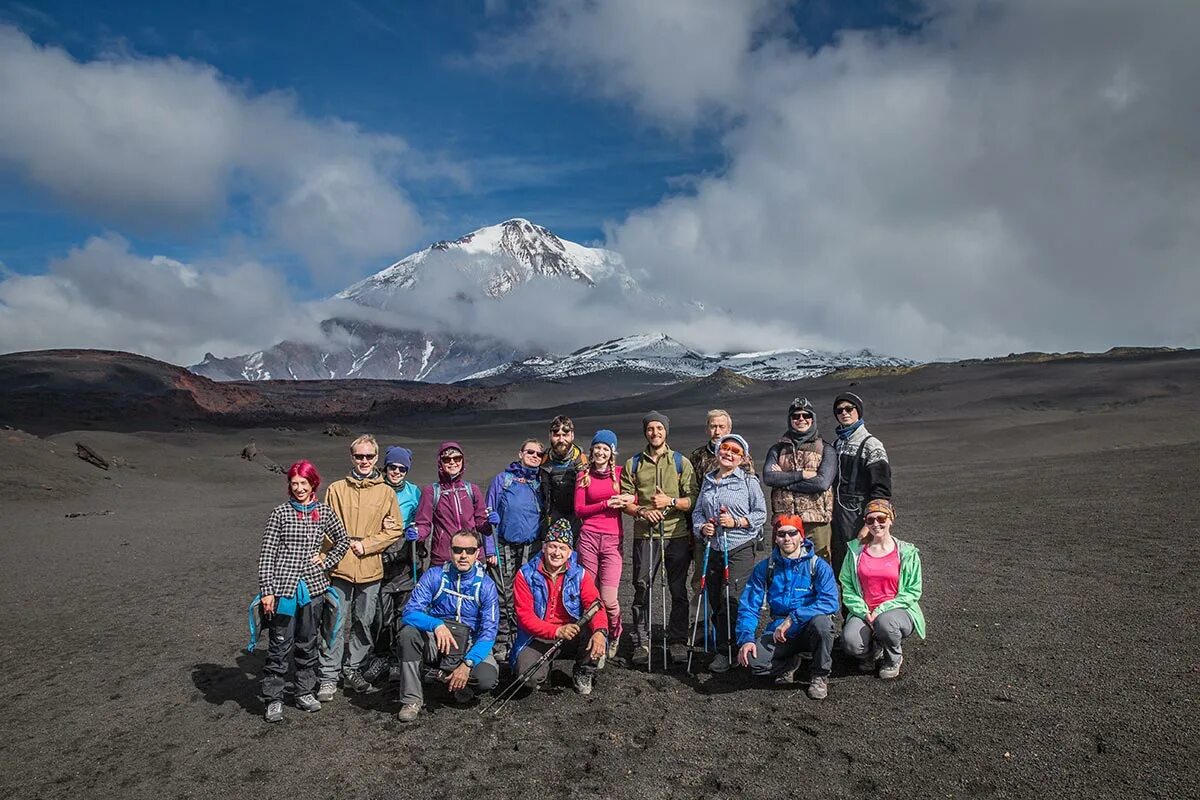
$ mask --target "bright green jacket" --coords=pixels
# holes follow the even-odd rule
[[[896,597],[879,605],[875,610],[876,614],[899,608],[906,610],[912,619],[916,633],[925,639],[926,632],[924,615],[918,603],[922,593],[922,571],[918,547],[901,539],[895,539],[900,555],[900,572],[898,588]],[[862,542],[857,540],[847,543],[847,555],[843,562],[839,578],[842,594],[842,602],[850,613],[864,620],[869,612],[862,592],[857,573],[857,562],[863,548]]]

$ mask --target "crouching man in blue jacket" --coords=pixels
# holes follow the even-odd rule
[[[833,638],[831,615],[839,609],[838,587],[829,563],[814,554],[813,544],[804,537],[803,520],[798,516],[780,515],[774,519],[775,547],[771,556],[754,567],[740,598],[736,636],[739,647],[738,660],[754,674],[774,677],[777,683],[790,683],[803,653],[812,657],[808,693],[809,698],[820,700],[827,697]],[[757,633],[759,612],[766,597],[771,619],[761,637]]]
[[[422,671],[430,668],[435,678],[444,682],[457,701],[464,702],[472,698],[475,691],[488,692],[495,687],[500,672],[492,653],[497,634],[499,611],[497,586],[478,563],[481,541],[478,532],[463,529],[451,538],[451,560],[427,571],[420,579],[403,611],[403,626],[398,635],[401,663],[401,707],[397,716],[398,721],[408,723],[416,720],[423,705]],[[460,631],[458,638],[452,626]]]

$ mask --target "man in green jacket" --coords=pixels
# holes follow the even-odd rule
[[[623,510],[634,518],[633,571],[634,597],[632,606],[634,647],[633,664],[648,664],[650,657],[652,619],[648,616],[651,586],[659,569],[664,567],[671,598],[671,610],[666,634],[673,661],[681,663],[687,658],[688,591],[687,577],[691,559],[692,538],[689,534],[688,519],[698,492],[696,477],[690,459],[668,447],[669,417],[652,410],[642,421],[647,447],[626,463],[621,479],[621,492],[636,497]]]

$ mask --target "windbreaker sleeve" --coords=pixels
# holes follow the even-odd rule
[[[258,564],[259,589],[262,596],[272,595],[276,594],[275,583],[274,566],[280,538],[283,529],[278,506],[269,516],[264,529]]]
[[[500,513],[500,501],[503,489],[503,481],[504,471],[494,477],[491,482],[487,491],[485,501],[486,509]]]
[[[860,618],[865,619],[869,611],[861,590],[857,575],[857,555],[848,552],[843,561],[840,574],[841,598],[848,612]]]
[[[483,576],[480,591],[480,605],[472,645],[465,654],[465,658],[470,660],[477,665],[491,654],[497,637],[499,616],[499,604],[496,583],[489,577]]]
[[[839,607],[839,596],[837,582],[834,577],[832,567],[823,559],[814,554],[809,556],[813,561],[815,572],[812,578],[812,586],[810,592],[806,594],[799,604],[793,608],[789,614],[792,624],[789,635],[797,636],[806,624],[816,616],[835,613]]]
[[[411,625],[419,630],[426,632],[432,632],[438,625],[442,624],[442,620],[428,613],[430,604],[442,578],[443,568],[431,568],[422,575],[412,592],[408,601],[403,610],[402,619],[404,624]]]
[[[434,511],[433,504],[433,485],[428,485],[421,488],[420,498],[417,505],[413,524],[418,528],[418,540],[424,542],[430,538]]]
[[[906,563],[902,560],[898,590],[896,597],[880,604],[874,611],[877,615],[896,608],[910,609],[916,606],[922,595],[923,581],[919,551],[913,546],[911,556]]]
[[[349,547],[350,539],[340,518],[327,506],[321,513],[322,532],[325,539],[332,543],[325,557],[323,569],[327,571],[334,569],[340,562],[345,555]]]
[[[738,648],[749,642],[756,641],[759,615],[766,590],[765,583],[769,560],[772,556],[758,563],[752,570],[740,595],[735,635]]]

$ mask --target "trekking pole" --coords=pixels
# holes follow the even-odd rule
[[[732,630],[730,584],[729,571],[729,562],[728,539],[726,531],[722,529],[724,563],[723,568],[723,577],[725,600],[725,618],[727,634],[727,658],[731,666],[733,665],[732,654]]]
[[[689,644],[689,653],[686,671],[690,676],[692,669],[693,657],[695,649],[695,636],[700,625],[702,612],[705,616],[704,629],[704,649],[707,653],[708,637],[708,630],[706,600],[706,583],[708,562],[711,549],[711,541],[706,541],[702,562],[700,584],[697,599],[696,615]]]
[[[667,573],[665,547],[664,522],[660,520],[659,525],[660,559],[660,597],[662,609],[662,661],[664,672],[667,668],[668,660],[668,621],[667,598]]]
[[[538,660],[523,672],[507,688],[493,696],[492,700],[478,711],[482,715],[495,706],[494,714],[498,714],[525,684],[543,665],[552,660],[565,645],[568,640],[559,638],[551,646]],[[575,623],[580,627],[580,633],[583,634],[583,629],[599,611],[601,604],[599,599],[593,603]]]

